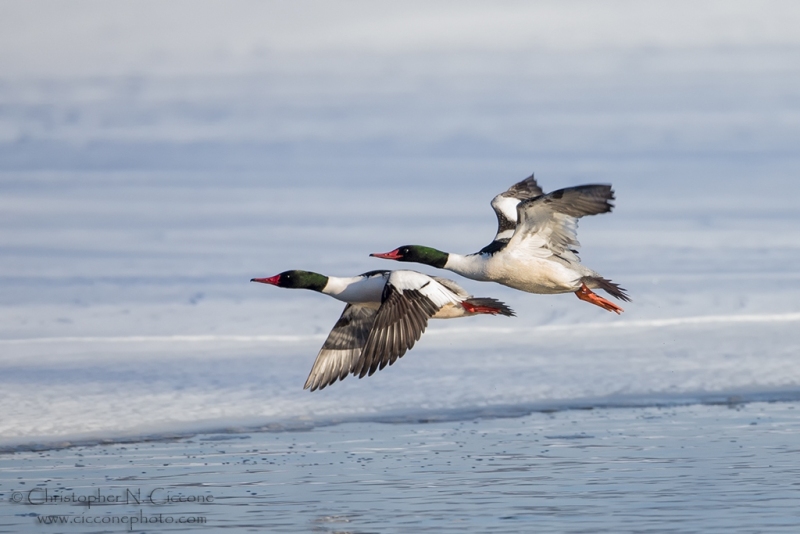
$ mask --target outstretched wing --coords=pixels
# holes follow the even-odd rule
[[[330,333],[319,352],[303,388],[313,390],[322,389],[338,380],[343,380],[351,371],[355,362],[357,362],[371,330],[377,313],[377,309],[359,305],[347,304],[342,314]]]
[[[465,299],[471,297],[471,296],[465,289],[460,286],[454,281],[447,278],[436,276],[431,276],[434,280],[440,284],[446,289],[453,293],[457,297],[461,299]]]
[[[538,197],[544,194],[533,175],[511,186],[508,190],[495,196],[491,201],[491,205],[496,215],[498,223],[497,232],[492,242],[478,253],[492,254],[504,248],[513,234],[517,223],[517,205],[522,201]]]
[[[363,349],[359,362],[354,366],[353,373],[363,377],[392,364],[414,346],[415,342],[419,340],[427,325],[427,321],[445,305],[459,303],[460,299],[434,279],[424,274],[413,271],[393,271],[384,289],[381,306],[378,310],[372,330]]]
[[[577,239],[577,226],[579,217],[609,212],[613,209],[614,193],[610,185],[591,184],[561,189],[536,198],[520,202],[517,207],[518,221],[517,227],[509,243],[511,247],[539,257],[559,256],[570,261],[578,261],[577,249],[580,245]]]

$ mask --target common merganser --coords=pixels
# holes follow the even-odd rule
[[[591,184],[562,189],[546,194],[539,194],[531,198],[519,199],[525,194],[512,191],[527,182],[524,189],[535,192],[532,176],[492,199],[492,205],[498,218],[498,232],[493,242],[477,253],[466,255],[445,252],[429,247],[414,245],[403,246],[386,253],[375,253],[370,256],[399,261],[421,263],[455,272],[467,278],[480,281],[491,281],[530,293],[549,294],[572,292],[580,299],[619,314],[624,310],[620,307],[590,290],[601,288],[619,300],[631,301],[624,289],[581,264],[577,249],[580,245],[576,235],[578,219],[584,216],[610,212],[613,207],[614,193],[610,185]],[[515,210],[511,217],[511,205]],[[513,234],[510,226],[514,222]]]
[[[253,278],[250,282],[259,282],[285,288],[309,289],[320,292],[347,303],[341,316],[334,326],[318,354],[303,388],[313,391],[342,380],[350,373],[361,378],[394,363],[419,340],[426,327],[429,318],[455,318],[483,314],[514,316],[514,312],[504,303],[492,298],[474,298],[452,280],[427,275],[411,270],[376,270],[352,277],[331,277],[308,271],[290,270],[268,278]]]

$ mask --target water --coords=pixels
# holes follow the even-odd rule
[[[64,532],[122,532],[125,525],[91,525],[88,520],[168,517],[177,523],[148,525],[152,531],[196,530],[201,527],[241,532],[263,529],[273,532],[408,532],[518,531],[534,529],[538,532],[793,532],[800,521],[797,483],[800,436],[795,403],[728,404],[679,407],[577,410],[534,414],[520,418],[404,424],[348,423],[302,432],[198,435],[189,440],[19,453],[0,457],[0,499],[0,523],[8,532],[33,528],[50,531],[41,522],[55,515],[73,521],[54,530]],[[110,504],[85,505],[88,497],[121,499]],[[50,499],[84,499],[82,504],[43,500],[45,488]],[[203,520],[201,525],[177,525],[178,520]],[[169,495],[182,501],[164,502]]]

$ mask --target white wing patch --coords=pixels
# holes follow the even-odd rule
[[[465,289],[460,286],[455,282],[449,279],[435,276],[431,277],[460,299],[465,299],[471,296]]]
[[[501,194],[494,197],[490,204],[498,216],[498,231],[494,239],[495,241],[501,239],[510,238],[514,232],[514,226],[517,220],[517,212],[516,208],[520,201],[520,199],[505,196]],[[500,222],[504,220],[509,222],[505,225]]]
[[[436,307],[441,307],[449,303],[459,304],[461,301],[455,294],[433,278],[422,273],[406,270],[400,270],[391,272],[388,283],[400,291],[411,290],[417,290],[432,302]]]
[[[577,218],[552,211],[547,205],[534,203],[524,207],[520,204],[520,221],[513,237],[509,243],[509,249],[519,249],[535,257],[544,258],[556,255],[565,259],[574,260],[578,259],[573,250],[577,249],[580,245],[577,239]]]
[[[506,218],[512,221],[516,220],[517,215],[516,208],[520,201],[520,199],[506,196],[504,194],[496,195],[491,202],[491,206],[497,211],[501,212]]]
[[[558,256],[569,261],[580,261],[575,251],[580,245],[577,236],[578,219],[583,216],[609,212],[613,206],[610,202],[613,198],[613,191],[609,185],[586,185],[563,189],[531,200],[521,202],[517,207],[518,222],[516,230],[508,245],[509,249],[519,250],[523,254],[528,254],[538,257]]]
[[[531,176],[513,185],[506,191],[497,195],[492,199],[491,204],[497,218],[498,226],[496,234],[492,242],[479,252],[492,254],[502,249],[514,233],[518,218],[516,206],[522,201],[542,196],[543,192],[532,174]]]
[[[377,313],[373,327],[363,348],[360,359],[353,367],[353,374],[363,377],[392,364],[414,346],[425,330],[428,320],[446,305],[460,304],[461,300],[451,291],[430,276],[413,271],[403,270],[392,272],[387,281],[381,305]]]

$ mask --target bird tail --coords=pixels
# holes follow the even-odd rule
[[[504,303],[496,299],[485,297],[472,297],[462,301],[462,305],[467,312],[475,314],[486,314],[512,316],[516,315],[514,311]]]
[[[594,276],[592,277],[585,277],[582,281],[589,287],[597,289],[602,289],[614,297],[623,301],[630,302],[631,300],[625,291],[628,291],[617,284],[609,280],[599,276]]]

